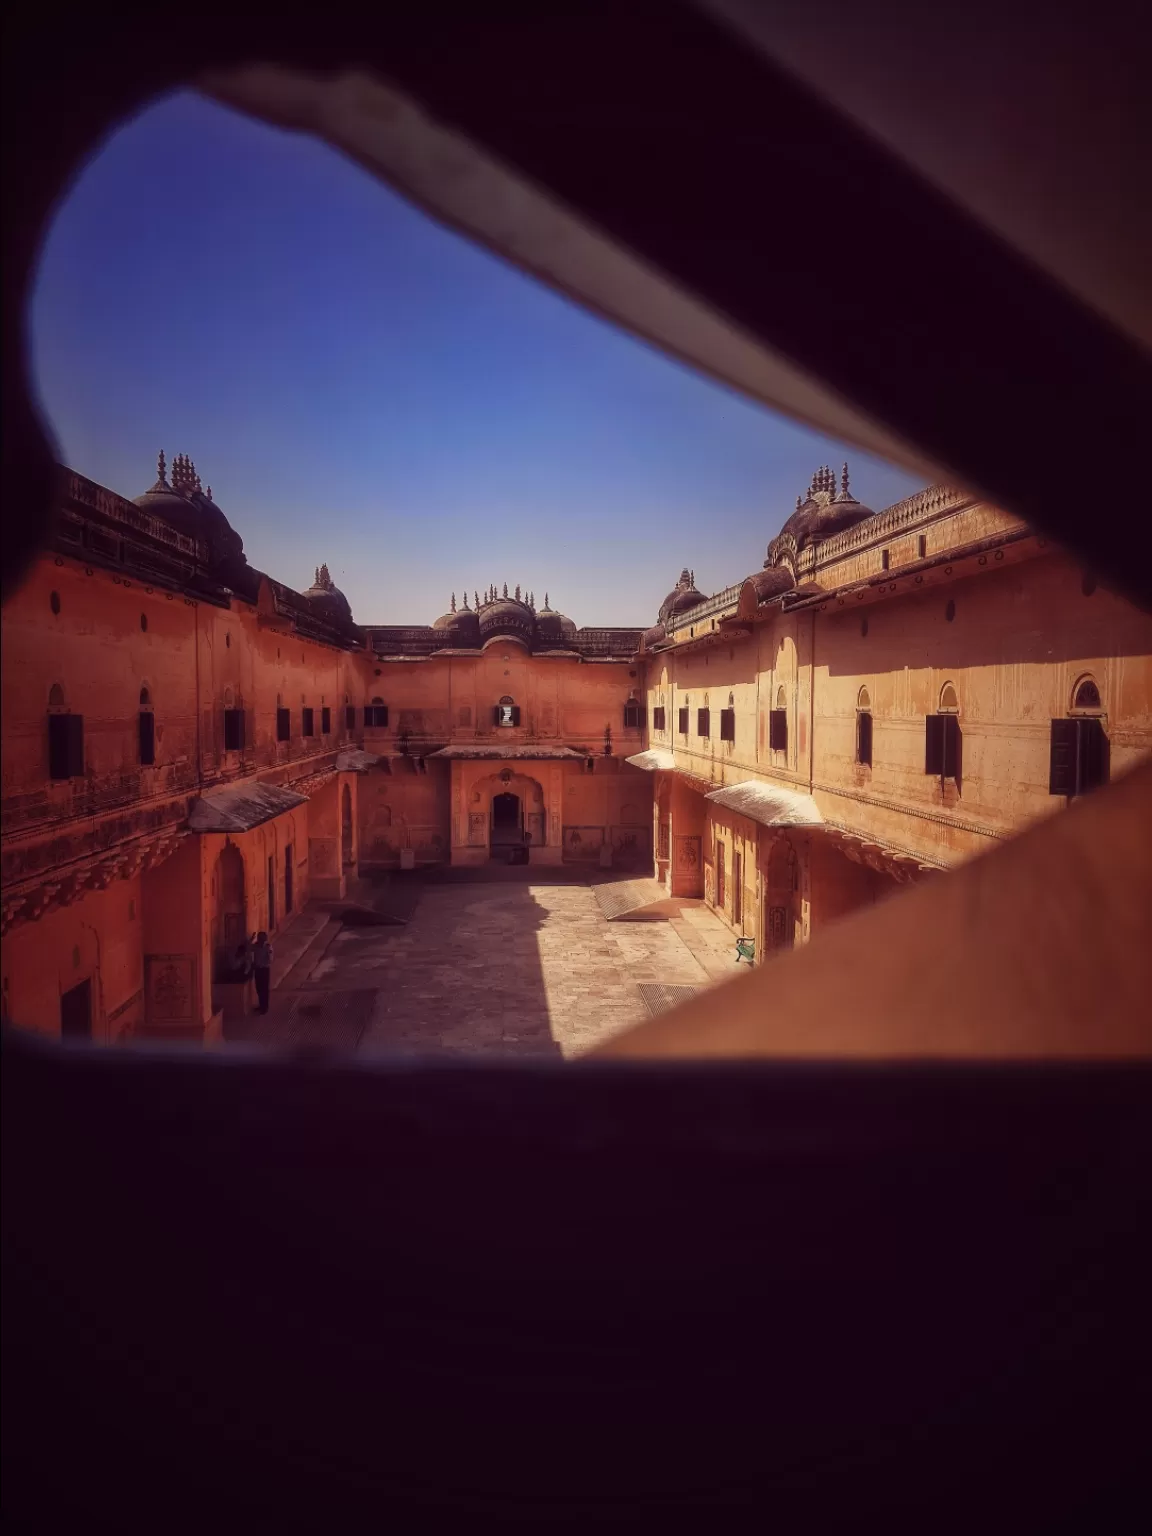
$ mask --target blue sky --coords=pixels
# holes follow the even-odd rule
[[[299,588],[324,560],[362,623],[427,623],[446,610],[450,592],[519,582],[584,624],[648,624],[684,564],[708,593],[753,571],[817,465],[850,459],[854,492],[877,510],[917,488],[910,476],[756,407],[617,331],[432,222],[328,147],[181,93],[160,101],[119,130],[81,174],[48,235],[32,309],[33,356],[41,397],[65,463],[130,497],[152,485],[157,449],[188,453],[242,537],[251,562]]]

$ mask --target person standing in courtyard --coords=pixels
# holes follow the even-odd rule
[[[254,978],[258,1001],[258,1013],[267,1014],[269,1006],[271,971],[274,955],[273,946],[269,943],[267,931],[260,931],[256,937],[256,942],[252,956],[254,968]]]

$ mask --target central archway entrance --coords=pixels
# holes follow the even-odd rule
[[[523,814],[521,798],[509,790],[493,795],[491,803],[491,818],[490,841],[493,852],[522,844],[524,840]]]

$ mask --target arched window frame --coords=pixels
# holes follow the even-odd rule
[[[865,684],[858,689],[856,715],[856,747],[855,760],[858,765],[871,768],[873,759],[873,721],[870,692]]]

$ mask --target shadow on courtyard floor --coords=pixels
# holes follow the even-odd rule
[[[558,1057],[562,1052],[552,1033],[539,938],[549,915],[529,888],[531,871],[495,868],[496,879],[440,882],[423,874],[401,880],[386,876],[358,880],[350,900],[400,922],[386,926],[350,925],[335,920],[273,993],[269,1013],[229,1022],[226,1040],[281,1049],[362,1050],[410,1054]],[[585,885],[582,880],[550,883]]]

